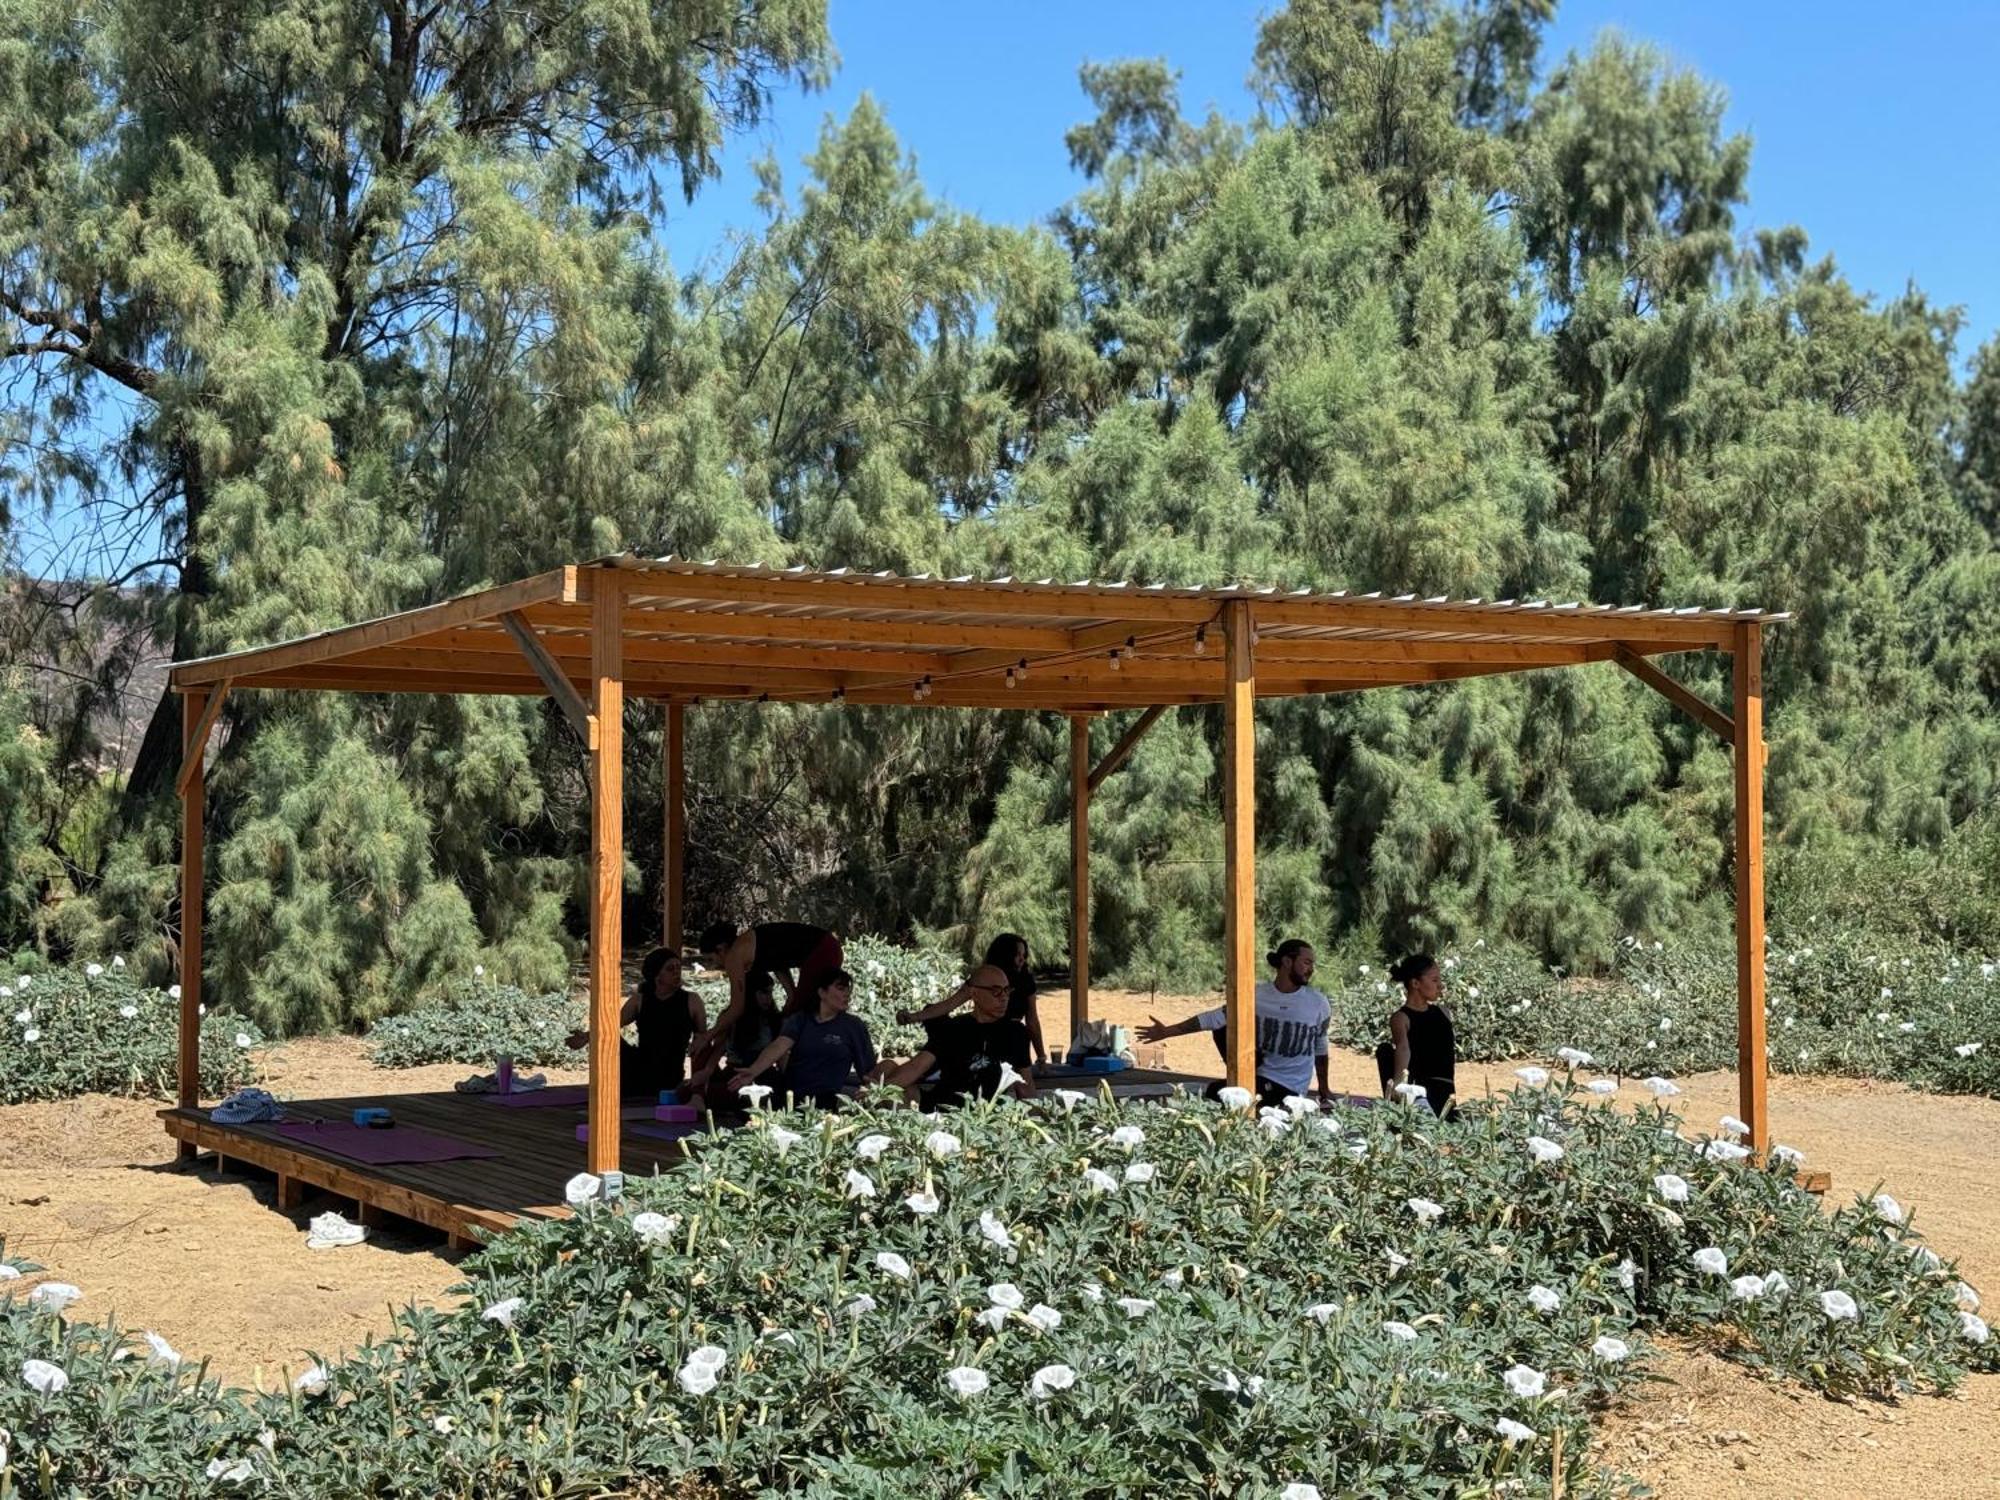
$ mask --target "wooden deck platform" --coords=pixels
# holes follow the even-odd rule
[[[522,1109],[500,1106],[481,1096],[433,1092],[285,1101],[286,1122],[349,1121],[358,1107],[390,1108],[397,1122],[499,1150],[498,1156],[419,1163],[377,1164],[356,1161],[312,1142],[281,1135],[273,1124],[218,1124],[205,1108],[170,1108],[159,1112],[169,1136],[198,1152],[213,1152],[222,1164],[238,1163],[275,1173],[280,1207],[295,1208],[314,1187],[354,1201],[363,1224],[391,1214],[435,1228],[464,1246],[509,1227],[520,1218],[564,1216],[563,1186],[585,1167],[585,1147],[574,1134],[586,1117],[582,1104]],[[622,1169],[630,1178],[670,1169],[685,1158],[680,1142],[636,1133],[628,1125],[619,1150]],[[1159,1070],[1130,1069],[1107,1078],[1120,1098],[1161,1098],[1180,1087],[1205,1088],[1210,1079]],[[1039,1080],[1044,1090],[1062,1087],[1094,1090],[1099,1080],[1059,1077]]]

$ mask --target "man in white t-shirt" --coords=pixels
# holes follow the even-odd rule
[[[1275,970],[1273,980],[1257,985],[1254,1002],[1257,1083],[1262,1103],[1276,1106],[1288,1095],[1309,1095],[1316,1071],[1319,1097],[1331,1098],[1328,1064],[1329,1002],[1323,993],[1307,984],[1315,969],[1312,946],[1297,938],[1284,940],[1268,957]],[[1216,1008],[1168,1025],[1154,1018],[1138,1031],[1141,1041],[1156,1042],[1202,1030],[1220,1033],[1227,1024],[1226,1009]]]

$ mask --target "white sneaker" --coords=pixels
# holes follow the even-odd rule
[[[368,1237],[368,1230],[363,1226],[350,1222],[337,1212],[329,1211],[313,1217],[309,1222],[307,1248],[316,1250],[339,1247],[361,1243]]]

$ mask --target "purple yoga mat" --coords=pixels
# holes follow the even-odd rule
[[[491,1158],[500,1154],[495,1148],[468,1142],[433,1131],[399,1124],[384,1128],[374,1128],[339,1121],[282,1123],[274,1127],[279,1135],[368,1164],[418,1163],[468,1158]]]
[[[539,1089],[508,1094],[495,1093],[477,1096],[502,1107],[519,1108],[574,1107],[586,1104],[588,1100],[588,1084],[543,1087]]]

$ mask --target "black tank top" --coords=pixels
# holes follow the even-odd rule
[[[759,924],[754,927],[755,949],[749,968],[751,973],[798,969],[820,944],[830,935],[827,930],[808,924],[779,922]]]
[[[639,1051],[651,1071],[664,1081],[663,1087],[677,1086],[684,1074],[687,1049],[693,1034],[693,1023],[689,992],[684,987],[665,999],[652,992],[643,996],[636,1023]]]
[[[1419,1012],[1406,1005],[1398,1011],[1407,1021],[1410,1052],[1409,1077],[1413,1083],[1455,1085],[1455,1033],[1449,1014],[1442,1006],[1434,1004]]]

